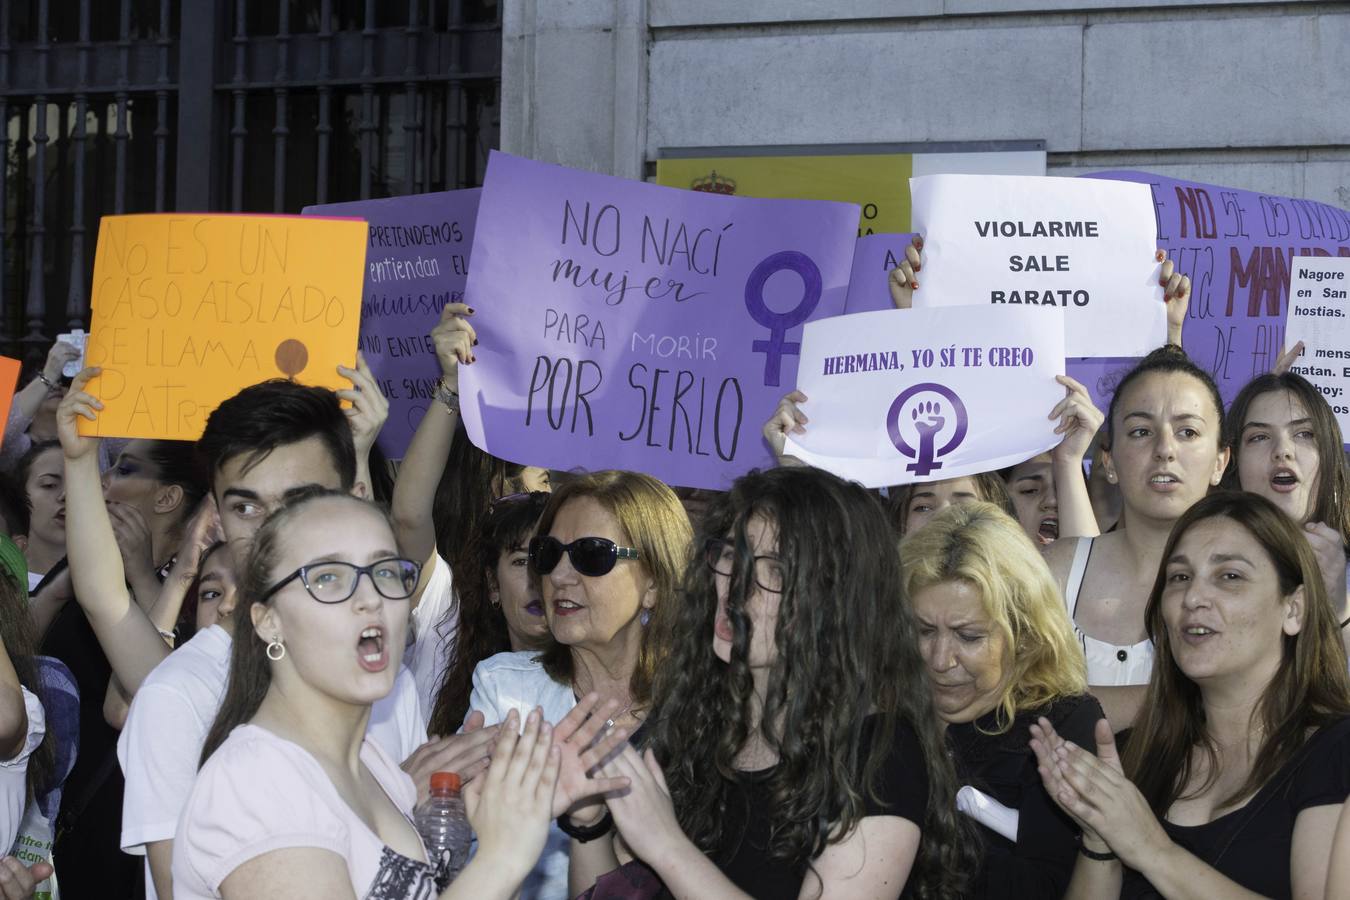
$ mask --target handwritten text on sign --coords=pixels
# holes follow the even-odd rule
[[[805,329],[798,387],[808,398],[806,411],[811,420],[804,435],[789,436],[785,453],[871,487],[949,479],[1013,465],[1055,446],[1060,441],[1046,415],[1065,394],[1053,377],[1063,372],[1063,320],[1036,321],[1013,309],[969,306],[929,310],[887,310],[849,315],[811,323]]]
[[[668,188],[492,154],[477,221],[468,291],[477,308],[478,362],[461,370],[465,425],[475,444],[505,459],[558,468],[626,468],[648,472],[676,485],[722,488],[742,472],[772,463],[758,427],[794,382],[803,322],[842,312],[859,212],[857,206],[827,202],[736,198]]]
[[[1313,383],[1331,406],[1341,427],[1343,437],[1350,433],[1350,298],[1350,257],[1295,257],[1290,260],[1291,272],[1289,311],[1286,338],[1290,345],[1300,340],[1305,342],[1305,351],[1292,368]]]
[[[1066,351],[1071,356],[1139,356],[1166,341],[1166,314],[1154,256],[1156,235],[1149,192],[1136,184],[1050,177],[941,175],[911,179],[915,230],[924,236],[922,289],[914,295],[915,308],[977,304],[1015,307],[1034,318],[1065,318]]]
[[[304,215],[351,216],[365,219],[369,224],[364,290],[361,306],[360,348],[391,408],[378,440],[382,450],[390,459],[401,459],[424,412],[435,396],[435,381],[441,376],[430,334],[446,304],[464,302],[464,289],[468,273],[468,259],[480,190],[467,190],[306,207]]]
[[[265,216],[155,214],[105,217],[100,226],[93,279],[92,324],[86,347],[86,364],[104,368],[89,390],[106,405],[96,422],[79,421],[82,434],[192,440],[200,436],[207,416],[218,404],[246,386],[279,376],[333,388],[349,387],[335,367],[354,363],[366,230],[361,220]]]
[[[1284,335],[1292,264],[1295,256],[1350,257],[1350,211],[1317,202],[1175,179],[1138,171],[1112,171],[1090,176],[1148,184],[1152,190],[1159,245],[1192,280],[1193,293],[1182,338],[1189,355],[1212,373],[1226,402],[1231,401],[1244,384],[1273,366],[1283,347],[1294,343]],[[1091,380],[1086,372],[1078,373],[1096,397],[1108,394],[1123,369],[1116,367]]]

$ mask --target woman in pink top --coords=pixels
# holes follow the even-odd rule
[[[511,896],[535,861],[556,811],[591,793],[615,788],[615,784],[583,775],[617,741],[603,741],[587,755],[574,748],[589,746],[609,712],[590,698],[554,729],[533,712],[518,739],[518,719],[502,730],[489,771],[466,788],[466,806],[479,838],[479,853],[447,891],[443,874],[432,869],[410,815],[417,796],[411,779],[373,742],[365,739],[371,704],[392,690],[404,647],[410,597],[418,582],[419,564],[399,556],[388,518],[374,505],[339,492],[317,491],[297,498],[270,518],[257,533],[243,576],[238,614],[250,614],[252,627],[237,630],[226,697],[203,750],[204,762],[175,837],[173,867],[176,898],[369,898],[375,900]]]

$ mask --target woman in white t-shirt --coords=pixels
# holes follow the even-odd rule
[[[204,763],[180,821],[173,852],[175,897],[186,898],[413,898],[427,900],[446,888],[431,866],[410,816],[417,795],[411,780],[366,734],[371,704],[393,689],[408,622],[408,599],[418,583],[419,564],[400,557],[387,517],[376,506],[343,493],[319,491],[301,496],[267,520],[255,538],[240,588],[254,627],[236,635],[226,696],[203,750]],[[503,729],[489,774],[471,783],[465,797],[481,843],[478,856],[441,898],[506,895],[515,890],[541,848],[555,801],[614,787],[612,783],[589,781],[581,772],[598,760],[568,749],[594,737],[600,724],[576,727],[595,702],[554,730],[532,714],[518,746],[515,728]],[[553,792],[560,762],[576,790]]]

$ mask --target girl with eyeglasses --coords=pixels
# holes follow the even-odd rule
[[[674,623],[675,647],[657,678],[648,752],[641,756],[629,746],[604,769],[607,775],[628,777],[631,789],[607,795],[606,806],[622,840],[573,841],[573,889],[607,897],[624,884],[644,884],[642,867],[619,863],[628,849],[650,868],[641,896],[673,896],[706,898],[955,897],[975,859],[956,812],[956,776],[944,750],[911,612],[901,597],[900,557],[882,506],[862,488],[815,469],[785,468],[745,475],[712,504],[696,542],[704,556],[691,563]]]
[[[691,532],[687,516],[672,490],[651,476],[628,471],[603,471],[573,478],[552,494],[529,546],[530,567],[539,584],[551,639],[544,650],[500,654],[480,663],[474,674],[470,709],[483,712],[487,726],[503,721],[509,712],[542,707],[546,721],[556,721],[573,709],[577,697],[593,692],[614,703],[614,712],[605,719],[612,735],[628,736],[637,731],[650,706],[653,680],[666,657],[679,580],[686,565]],[[523,889],[523,897],[553,898],[569,896],[567,839],[556,831],[543,858]],[[559,825],[580,833],[599,822],[604,808],[597,805],[564,819]]]
[[[420,565],[399,555],[389,519],[374,505],[341,492],[319,490],[297,498],[268,519],[254,538],[241,588],[252,626],[236,635],[226,696],[203,749],[203,765],[186,805],[173,846],[174,893],[179,898],[317,897],[445,900],[510,893],[533,864],[558,804],[614,784],[589,780],[577,768],[596,761],[564,748],[595,739],[598,727],[576,728],[596,703],[592,696],[576,714],[552,727],[535,710],[523,717],[513,714],[497,739],[492,768],[466,788],[466,805],[479,839],[478,855],[447,889],[448,872],[432,867],[411,818],[416,792],[411,779],[366,733],[372,704],[392,691],[404,648],[409,600],[417,586]],[[564,792],[554,792],[561,772],[569,777]]]

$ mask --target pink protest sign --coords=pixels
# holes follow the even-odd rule
[[[739,198],[672,189],[492,153],[476,224],[468,292],[476,309],[477,362],[460,370],[464,423],[475,445],[511,461],[567,469],[625,468],[644,471],[675,485],[720,488],[751,468],[773,464],[759,429],[782,395],[795,386],[803,323],[843,313],[859,213],[857,205],[817,201]]]
[[[310,206],[301,211],[303,215],[360,217],[369,223],[359,338],[359,348],[390,405],[390,414],[377,441],[390,459],[401,459],[421,418],[434,397],[434,383],[441,373],[429,335],[446,303],[462,303],[468,274],[468,260],[480,192],[479,188],[372,200]]]

